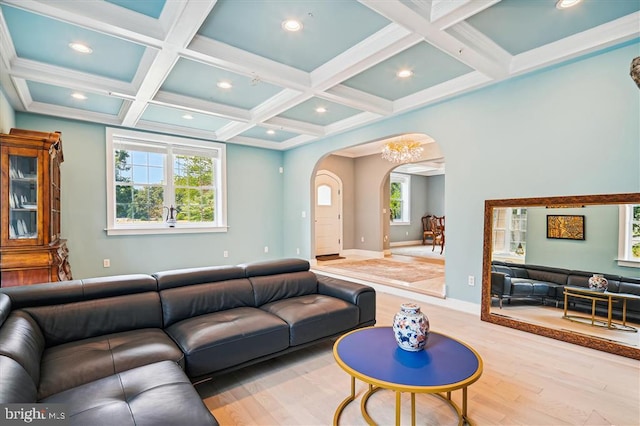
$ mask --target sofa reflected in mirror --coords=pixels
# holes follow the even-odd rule
[[[640,205],[640,193],[491,200],[485,201],[483,255],[482,320],[640,360],[640,264],[633,260],[633,242],[624,238],[633,234],[633,205]],[[556,238],[556,233],[549,237],[548,216],[581,217],[582,238]],[[589,281],[594,274],[603,275],[607,281],[607,289],[590,289]],[[576,235],[576,229],[562,229],[561,235]]]

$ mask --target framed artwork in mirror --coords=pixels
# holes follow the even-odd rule
[[[585,215],[547,215],[547,238],[556,239],[585,240]]]

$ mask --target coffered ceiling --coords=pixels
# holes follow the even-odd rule
[[[640,35],[640,0],[584,0],[573,8],[560,10],[554,0],[305,0],[293,1],[261,0],[75,0],[0,0],[0,85],[15,110],[134,128],[282,150],[421,107],[507,79],[636,40]],[[303,26],[296,32],[285,31],[283,22],[294,18]],[[70,43],[83,43],[93,52],[80,54],[70,48]],[[411,71],[407,78],[396,75],[402,69]]]

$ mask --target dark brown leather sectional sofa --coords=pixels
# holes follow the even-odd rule
[[[371,287],[317,275],[310,271],[308,261],[296,258],[239,265],[165,271],[150,275],[127,275],[0,289],[0,403],[63,403],[70,424],[157,425],[216,425],[217,421],[203,403],[191,383],[298,349],[356,328],[375,324],[376,294]]]
[[[556,307],[564,304],[564,286],[589,288],[588,280],[595,272],[580,271],[536,265],[519,264],[497,261],[493,261],[491,269],[491,296],[497,298],[501,308],[504,300],[531,298],[541,300],[543,304],[549,301],[555,303]],[[605,274],[608,281],[607,291],[621,293],[640,295],[640,278]],[[627,304],[626,318],[635,322],[640,322],[640,300],[629,300]],[[591,304],[588,300],[572,299],[571,309],[587,312],[591,312]],[[612,311],[615,318],[620,319],[622,315],[622,306],[614,306]],[[597,306],[596,313],[607,317],[607,307],[601,304]]]

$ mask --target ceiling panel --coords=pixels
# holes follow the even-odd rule
[[[154,18],[159,18],[165,5],[166,0],[105,0],[108,2],[145,15]]]
[[[252,1],[220,0],[199,31],[200,35],[219,41],[269,59],[309,72],[386,26],[390,22],[354,0],[328,1]],[[294,33],[285,31],[281,27],[284,20],[294,18],[302,22],[303,30]]]
[[[162,86],[161,90],[245,109],[251,109],[278,93],[282,88],[269,84],[254,77],[239,74],[198,62],[182,58],[176,64]],[[228,82],[233,86],[227,89],[216,86],[220,82]]]
[[[128,82],[132,81],[145,50],[144,46],[107,35],[19,9],[2,5],[2,12],[6,21],[16,53],[19,57],[78,71]],[[81,54],[74,51],[68,45],[73,42],[82,42],[94,50],[91,54]]]
[[[31,81],[26,81],[33,101],[53,105],[57,105],[77,109],[108,114],[116,116],[122,106],[123,100],[107,96],[79,91],[57,86]],[[86,99],[77,99],[72,96],[74,93],[86,97]]]
[[[202,130],[209,131],[213,133],[219,128],[229,124],[229,120],[218,117],[200,113],[188,111],[160,105],[151,104],[145,110],[142,116],[142,120],[177,126],[186,127]]]
[[[473,71],[473,69],[438,49],[425,42],[411,47],[355,76],[342,83],[346,86],[360,90],[390,100],[396,100],[459,76]],[[412,71],[413,75],[409,78],[401,78],[396,75],[397,72],[404,69]]]
[[[301,103],[281,114],[280,117],[291,119],[324,126],[328,125],[355,115],[362,111],[343,105],[320,98],[315,97]],[[318,108],[324,108],[326,112],[319,112],[315,110]]]
[[[561,10],[554,6],[558,0],[503,0],[497,4],[469,18],[467,22],[483,33],[511,54],[516,55],[581,32],[640,10],[640,0],[585,0],[577,6],[569,9]]]
[[[264,139],[275,142],[283,142],[287,140],[295,137],[299,135],[299,134],[278,129],[278,130],[262,127],[256,126],[238,135],[242,137],[247,137],[255,139]],[[272,131],[268,133],[269,129]]]

